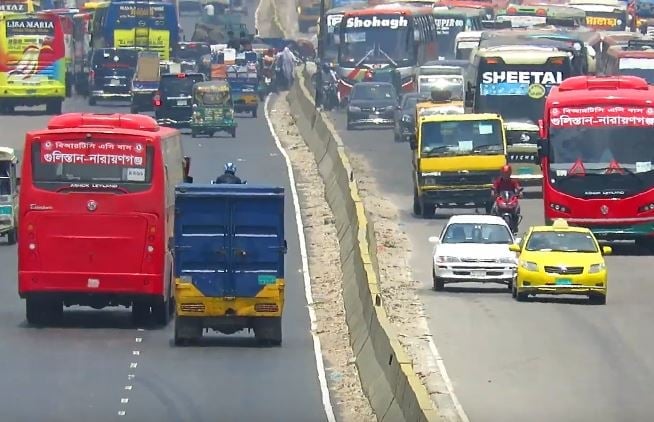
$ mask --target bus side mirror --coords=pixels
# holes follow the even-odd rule
[[[546,158],[548,154],[547,153],[547,149],[546,140],[544,139],[538,139],[537,144],[537,161],[539,161],[535,164],[541,164],[544,158]]]
[[[539,137],[542,139],[546,139],[545,127],[543,119],[539,119],[538,121],[539,133]]]

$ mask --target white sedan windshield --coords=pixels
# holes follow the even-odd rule
[[[464,243],[487,244],[509,244],[513,243],[512,235],[506,226],[498,224],[455,223],[448,226],[442,240],[444,244]]]

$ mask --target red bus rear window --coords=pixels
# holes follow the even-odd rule
[[[138,142],[126,142],[114,140],[102,141],[90,141],[72,140],[68,141],[45,141],[32,144],[32,176],[35,184],[47,189],[47,185],[58,191],[61,187],[103,188],[97,184],[115,185],[128,191],[140,191],[148,188],[152,179],[152,163],[154,155],[154,148]]]

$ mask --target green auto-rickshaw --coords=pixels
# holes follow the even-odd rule
[[[236,130],[237,124],[234,118],[234,106],[229,83],[223,80],[213,80],[209,81],[196,83],[193,87],[193,115],[191,125],[192,137],[202,134],[212,137],[215,132],[222,131],[230,133],[232,137],[236,137]]]
[[[18,161],[13,148],[5,147],[0,147],[0,236],[7,236],[7,243],[11,245],[17,243],[18,194],[17,163]]]

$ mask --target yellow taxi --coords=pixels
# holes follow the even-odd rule
[[[550,226],[532,226],[519,244],[510,245],[510,250],[517,253],[519,258],[516,278],[512,288],[513,297],[519,301],[525,301],[529,295],[548,294],[587,295],[591,303],[605,304],[607,292],[607,270],[603,255],[611,254],[612,250],[609,246],[600,246],[590,230],[580,227],[570,227],[564,219],[558,219]]]

